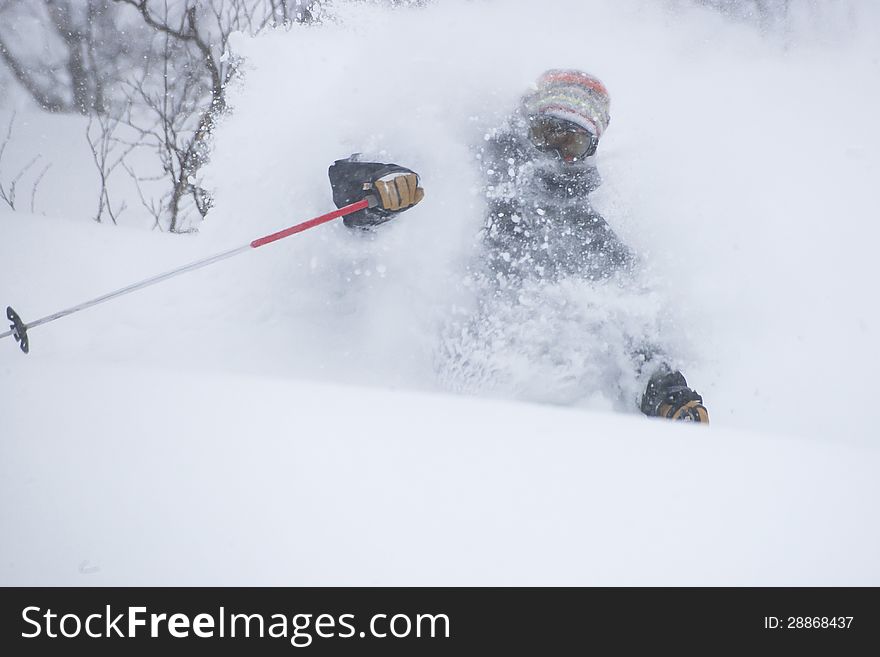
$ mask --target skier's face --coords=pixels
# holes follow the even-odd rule
[[[572,123],[552,118],[544,117],[531,120],[529,134],[532,143],[543,152],[555,152],[564,162],[574,162],[594,154],[598,145],[598,141],[591,133]]]

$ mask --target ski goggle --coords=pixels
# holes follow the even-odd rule
[[[552,118],[533,119],[530,129],[530,138],[535,147],[544,152],[555,152],[565,161],[571,161],[593,155],[596,151],[598,144],[598,140],[594,135],[582,128],[570,122]]]

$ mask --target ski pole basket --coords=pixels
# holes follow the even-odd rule
[[[10,325],[11,332],[16,342],[18,342],[21,349],[26,355],[29,351],[29,342],[27,334],[27,327],[16,312],[12,307],[7,307],[6,312],[7,318],[12,322]]]

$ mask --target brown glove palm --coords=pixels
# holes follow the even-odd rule
[[[382,177],[374,182],[374,188],[378,196],[379,207],[388,211],[398,211],[406,209],[415,205],[424,198],[424,189],[420,187],[417,174],[410,172],[408,173],[392,173]]]
[[[701,402],[702,401],[692,400],[679,405],[662,403],[659,408],[658,416],[672,420],[689,421],[703,423],[709,423],[708,412]]]

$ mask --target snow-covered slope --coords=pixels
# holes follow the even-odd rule
[[[234,114],[220,126],[206,181],[215,188],[217,205],[198,235],[176,236],[89,223],[81,168],[47,181],[49,217],[0,212],[0,305],[11,304],[28,320],[322,212],[331,204],[325,169],[334,158],[361,150],[417,168],[429,193],[424,202],[370,240],[333,224],[31,331],[32,353],[25,358],[7,338],[0,348],[0,584],[56,584],[880,584],[878,512],[880,451],[873,412],[880,318],[873,288],[879,277],[874,181],[880,168],[877,12],[865,10],[843,36],[825,25],[778,38],[681,3],[555,1],[548,4],[568,20],[537,22],[524,3],[441,3],[438,7],[397,13],[362,6],[342,7],[339,22],[235,42],[249,68],[233,98]],[[551,66],[582,67],[602,76],[611,90],[613,119],[598,160],[606,182],[595,201],[610,222],[648,261],[689,379],[706,398],[714,421],[710,429],[653,422],[639,415],[610,414],[600,394],[566,407],[448,395],[435,374],[437,344],[449,315],[468,300],[463,278],[483,209],[471,151],[540,71]],[[406,83],[379,85],[387,69]]]
[[[33,362],[3,368],[17,383],[4,396],[4,436],[1,461],[3,542],[0,578],[4,584],[200,584],[204,585],[509,584],[728,584],[880,584],[880,529],[875,521],[879,488],[876,450],[723,430],[675,426],[640,418],[527,405],[248,376],[212,375],[145,367],[60,365],[38,356]]]

